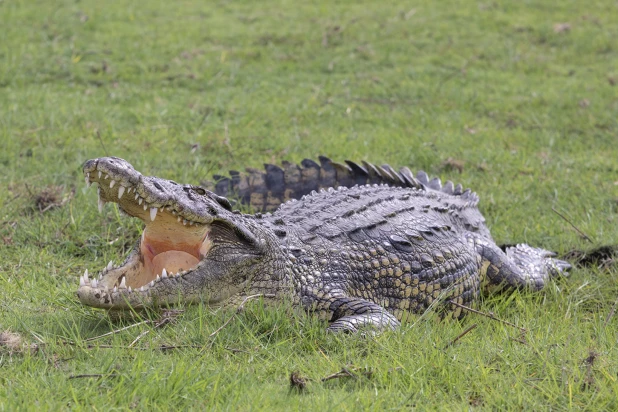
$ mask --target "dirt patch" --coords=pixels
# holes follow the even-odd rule
[[[291,391],[302,392],[306,389],[307,383],[307,379],[302,376],[301,376],[299,372],[296,371],[291,373],[290,378],[290,389]]]
[[[23,338],[18,334],[7,330],[0,333],[0,351],[4,352],[8,352],[10,354],[21,354],[26,352],[35,353],[38,349],[37,345],[25,343]]]
[[[461,174],[463,171],[465,167],[465,162],[462,160],[449,157],[441,163],[440,168],[441,171],[446,171],[446,172],[455,170]]]
[[[26,187],[31,197],[34,204],[33,209],[39,211],[40,213],[44,213],[50,210],[64,206],[67,203],[74,197],[75,191],[75,187],[68,191],[67,192],[64,186],[55,186],[53,185],[45,187],[40,190],[34,190],[26,185]]]

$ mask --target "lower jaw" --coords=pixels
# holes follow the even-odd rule
[[[100,273],[96,283],[99,288],[110,289],[123,286],[127,288],[130,287],[134,290],[142,288],[148,289],[156,284],[158,280],[168,277],[171,278],[185,274],[196,268],[200,261],[198,258],[187,252],[176,250],[170,250],[159,253],[155,255],[148,252],[144,246],[143,240],[141,238],[135,247],[121,266],[117,267],[113,267],[111,261],[109,266],[103,269]]]
[[[104,289],[94,288],[87,286],[81,286],[77,292],[78,297],[82,304],[93,307],[111,310],[137,309],[152,305],[152,298],[148,292],[147,293],[136,291],[129,292],[128,289]]]

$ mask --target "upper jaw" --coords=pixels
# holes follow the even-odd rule
[[[210,224],[213,219],[207,203],[200,194],[195,193],[196,190],[203,190],[189,185],[184,186],[172,181],[145,176],[135,170],[129,163],[122,159],[113,157],[107,157],[87,161],[83,167],[86,184],[98,183],[99,207],[100,212],[106,202],[115,202],[127,213],[146,222],[154,221],[160,211],[166,210],[176,216],[178,221],[184,224]]]

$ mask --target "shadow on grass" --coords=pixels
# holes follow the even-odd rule
[[[572,250],[566,253],[563,257],[565,259],[573,262],[580,266],[587,267],[596,267],[600,269],[608,270],[613,267],[615,267],[618,262],[618,245],[604,245],[588,250]]]

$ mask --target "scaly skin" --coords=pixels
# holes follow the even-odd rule
[[[401,186],[369,185],[323,190],[283,204],[272,214],[245,215],[232,209],[227,199],[202,188],[142,175],[127,162],[117,158],[102,158],[85,162],[84,171],[88,183],[98,183],[100,202],[116,202],[123,211],[146,222],[144,233],[122,266],[105,268],[98,279],[81,278],[77,296],[86,305],[111,309],[203,301],[213,304],[254,294],[273,296],[275,301],[286,298],[331,322],[329,331],[355,331],[362,327],[393,328],[410,313],[421,313],[436,302],[439,310],[459,318],[462,314],[460,305],[474,305],[482,286],[541,289],[550,277],[569,269],[569,264],[552,258],[549,252],[523,245],[503,251],[495,245],[477,208],[476,194],[434,180],[430,182],[422,171],[415,179],[407,169],[397,172],[385,167],[389,183]],[[347,182],[334,178],[333,184],[354,184],[358,175],[351,165]]]

